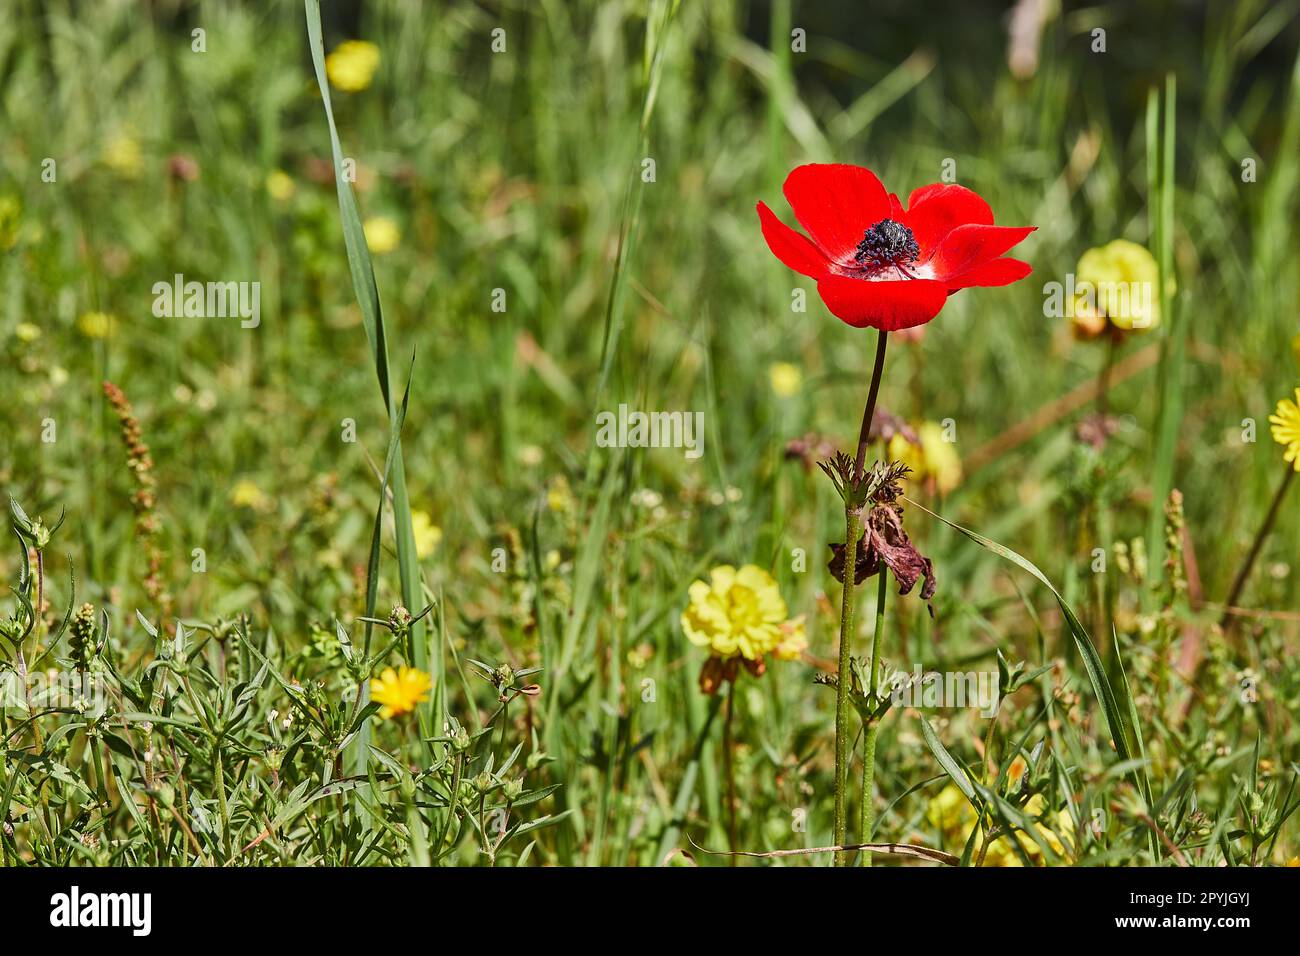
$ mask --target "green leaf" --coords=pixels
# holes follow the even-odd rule
[[[976,796],[976,792],[968,774],[946,749],[929,723],[923,716],[918,716],[925,741],[941,767],[970,803],[978,815],[982,813],[982,808]]]

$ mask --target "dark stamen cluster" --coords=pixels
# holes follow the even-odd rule
[[[899,222],[885,218],[865,231],[864,238],[858,245],[854,259],[868,269],[874,269],[907,264],[915,261],[919,254],[919,246],[911,230]]]

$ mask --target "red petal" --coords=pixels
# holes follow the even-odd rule
[[[948,290],[943,282],[928,279],[872,281],[836,275],[830,275],[818,281],[818,292],[830,311],[849,325],[894,331],[924,324],[937,315],[946,301]]]
[[[827,257],[842,263],[851,260],[867,229],[890,214],[889,196],[878,179],[869,169],[843,164],[807,164],[794,169],[785,180],[784,193],[798,220]]]
[[[905,211],[897,195],[890,192],[888,196],[890,207],[890,217],[896,221],[900,222],[904,222]]]
[[[920,248],[920,261],[925,262],[953,229],[960,225],[973,223],[992,226],[994,219],[992,210],[980,196],[967,188],[953,184],[933,184],[914,191],[909,198],[909,208],[904,221],[912,230]]]
[[[947,278],[946,283],[950,291],[975,286],[986,287],[1007,285],[1024,278],[1032,272],[1032,268],[1028,263],[1008,257],[1003,257],[986,262],[958,276]]]
[[[947,277],[957,277],[990,260],[1002,255],[1029,235],[1037,227],[1008,227],[978,224],[958,225],[943,239],[930,262],[935,277],[946,281]]]
[[[806,276],[816,279],[826,275],[829,271],[825,256],[811,241],[782,222],[763,202],[758,202],[757,207],[763,235],[769,247],[779,260],[788,267]]]

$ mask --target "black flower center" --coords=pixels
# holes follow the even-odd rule
[[[868,270],[911,264],[919,257],[919,246],[911,230],[902,224],[891,219],[883,219],[865,231],[863,240],[858,244],[854,259]]]

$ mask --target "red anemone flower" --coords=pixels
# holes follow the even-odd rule
[[[954,184],[931,184],[911,192],[906,210],[869,169],[843,164],[807,164],[794,169],[786,179],[783,192],[810,239],[784,224],[762,201],[757,204],[763,235],[773,253],[788,267],[817,281],[819,295],[832,313],[851,326],[893,331],[925,324],[939,313],[949,294],[966,287],[1007,285],[1031,273],[1028,263],[1002,256],[1037,227],[996,227],[989,205],[976,192]]]

